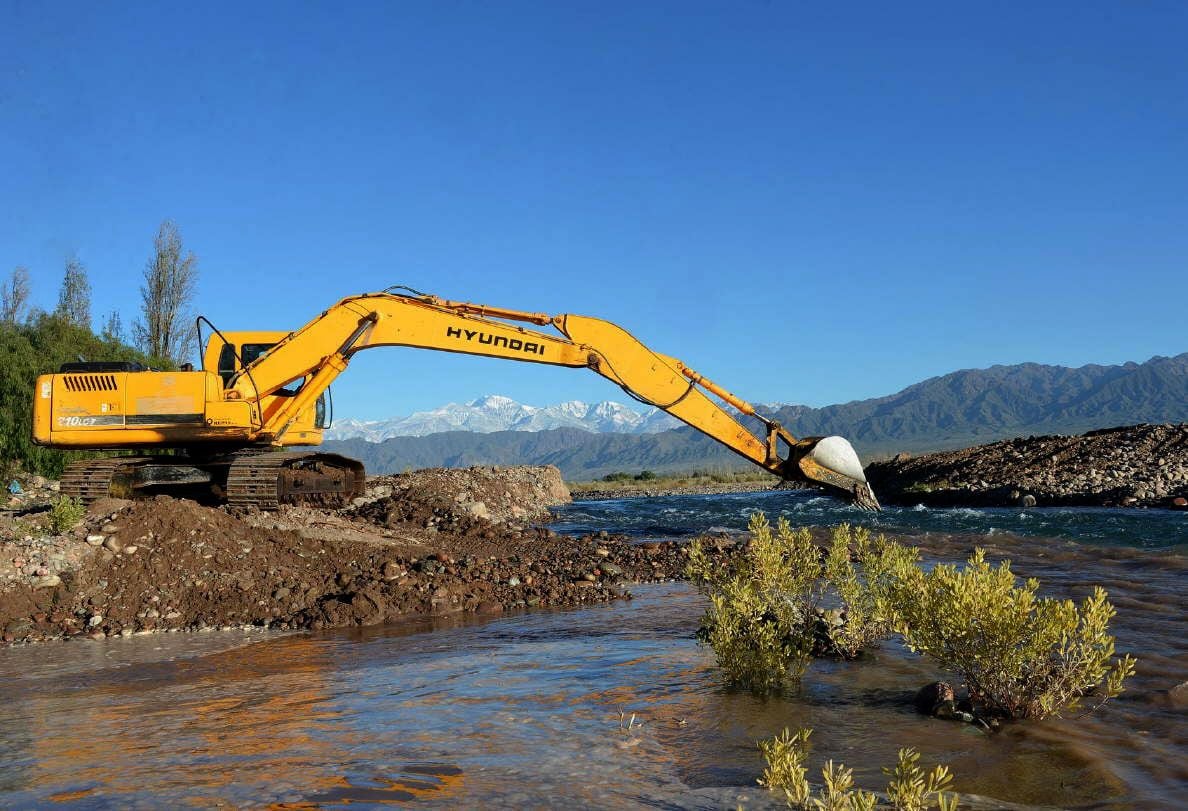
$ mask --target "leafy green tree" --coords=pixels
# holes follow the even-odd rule
[[[62,363],[76,360],[80,356],[90,359],[123,360],[162,365],[123,343],[105,340],[62,316],[42,314],[25,324],[0,323],[0,463],[17,464],[28,472],[57,477],[70,459],[83,458],[86,454],[48,449],[32,444],[32,407],[35,384],[38,375],[57,371]]]

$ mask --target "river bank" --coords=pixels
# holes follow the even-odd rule
[[[107,499],[92,504],[79,527],[55,536],[48,529],[48,512],[33,506],[0,519],[0,632],[5,643],[77,637],[96,639],[150,632],[264,626],[284,630],[381,624],[406,616],[497,613],[523,607],[580,605],[628,597],[627,584],[683,577],[685,558],[682,545],[671,541],[639,545],[603,531],[576,538],[559,535],[534,523],[549,518],[548,508],[569,501],[557,469],[521,467],[422,471],[370,480],[367,494],[348,509],[333,511],[293,506],[274,512],[240,512],[164,497],[135,502]],[[723,540],[719,552],[727,554],[732,543]]]
[[[1188,424],[1170,425],[1140,425],[1099,430],[1079,436],[1032,436],[958,450],[914,456],[902,453],[890,460],[873,463],[866,468],[867,476],[878,497],[886,503],[976,507],[1047,506],[1157,507],[1171,509],[1188,509]]]
[[[627,485],[619,486],[608,485],[591,489],[573,490],[572,501],[592,501],[631,498],[652,498],[679,495],[715,495],[735,493],[761,492],[775,489],[776,485],[764,480],[754,481],[694,484],[685,485],[662,483],[655,486],[644,487]]]

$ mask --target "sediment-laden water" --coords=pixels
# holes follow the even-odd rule
[[[1125,696],[1087,717],[1009,726],[996,734],[916,715],[909,702],[916,688],[940,675],[925,661],[887,643],[870,661],[814,664],[797,694],[764,700],[720,688],[711,653],[692,640],[704,603],[685,583],[636,587],[634,601],[573,611],[540,611],[486,621],[409,624],[313,634],[177,634],[43,645],[0,651],[0,805],[82,807],[265,806],[278,803],[342,806],[684,808],[779,807],[755,782],[763,766],[754,742],[786,728],[813,727],[814,767],[831,757],[854,767],[859,784],[877,788],[900,746],[916,746],[928,762],[949,762],[959,789],[1018,803],[1094,808],[1179,807],[1188,795],[1188,712],[1166,691],[1188,679],[1184,617],[1188,602],[1188,515],[1155,511],[1071,510],[894,510],[870,517],[805,493],[773,493],[580,503],[561,509],[556,528],[576,532],[605,529],[653,539],[712,528],[741,529],[755,508],[802,523],[864,522],[919,543],[929,559],[960,560],[977,544],[1013,560],[1018,574],[1040,577],[1045,593],[1081,597],[1094,583],[1106,586],[1119,612],[1114,624],[1120,650],[1140,657],[1139,672]]]

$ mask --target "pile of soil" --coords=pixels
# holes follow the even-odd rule
[[[1170,425],[1140,425],[1095,431],[1079,436],[1032,436],[960,450],[913,457],[903,453],[891,460],[871,464],[865,471],[874,490],[885,502],[937,506],[1138,506],[1188,509],[1188,424]]]
[[[373,478],[368,484],[366,496],[356,500],[355,506],[362,514],[374,516],[385,510],[407,509],[412,523],[432,522],[431,518],[450,520],[480,519],[496,524],[549,520],[549,507],[570,503],[571,497],[558,468],[551,466],[523,466],[452,468],[435,468]],[[373,507],[376,501],[385,501],[386,507]]]
[[[568,606],[627,597],[626,583],[682,578],[687,549],[675,542],[634,545],[626,538],[602,534],[575,539],[512,519],[547,514],[544,502],[555,503],[563,496],[559,473],[518,468],[503,482],[498,468],[428,472],[373,480],[369,497],[341,512],[292,507],[275,513],[243,513],[165,497],[136,502],[109,500],[95,503],[82,527],[53,541],[76,556],[44,585],[31,576],[0,584],[0,625],[5,643],[57,637],[127,635],[154,631],[252,625],[286,629],[375,624],[412,614],[491,613],[532,606]],[[724,539],[711,545],[712,554],[728,559],[735,543]],[[0,561],[6,549],[21,547],[15,538],[0,544]],[[472,507],[481,502],[491,518]]]

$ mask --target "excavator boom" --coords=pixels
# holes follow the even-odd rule
[[[548,315],[446,300],[412,291],[390,290],[345,298],[293,333],[215,333],[207,347],[203,371],[156,372],[127,368],[71,368],[39,378],[35,401],[34,440],[53,447],[90,448],[184,448],[197,461],[188,473],[176,462],[169,475],[200,487],[206,484],[234,502],[267,507],[287,501],[348,499],[362,485],[362,466],[331,454],[272,453],[275,463],[266,464],[250,452],[321,443],[327,389],[360,350],[383,346],[406,346],[591,370],[617,384],[634,399],[663,410],[781,478],[825,488],[864,508],[879,509],[854,449],[842,437],[798,438],[739,398],[675,358],[652,351],[619,325],[575,314]],[[120,480],[131,482],[120,493],[146,483],[159,490],[170,483],[151,459],[108,465],[113,489]],[[765,426],[765,437],[757,437],[712,396]],[[248,466],[252,468],[250,487],[243,484]],[[524,325],[555,328],[556,335]]]

